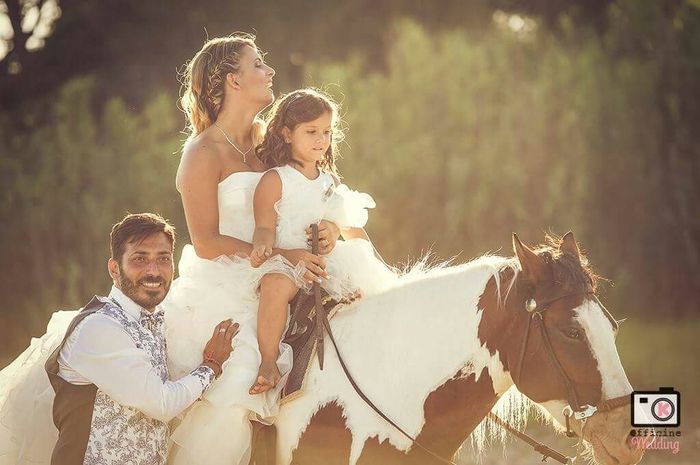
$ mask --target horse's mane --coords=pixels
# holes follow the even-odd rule
[[[514,385],[509,390],[505,392],[490,411],[514,427],[522,431],[527,424],[528,418],[533,406],[536,405],[525,396],[519,392]],[[484,451],[492,445],[497,443],[504,444],[509,437],[509,433],[503,428],[497,424],[487,416],[479,424],[474,430],[456,454],[460,456],[466,453],[467,445],[470,445],[475,457],[481,458]]]
[[[570,254],[561,252],[560,247],[563,241],[562,238],[553,234],[547,234],[545,238],[545,243],[539,245],[534,248],[534,252],[543,257],[552,267],[555,283],[563,285],[565,289],[572,289],[584,287],[590,284],[595,292],[600,277],[593,272],[585,254],[581,252],[578,260]]]
[[[595,293],[598,282],[602,278],[593,271],[584,253],[580,252],[578,259],[570,254],[561,251],[562,238],[553,234],[546,234],[545,242],[534,247],[533,252],[542,257],[552,270],[555,284],[562,286],[564,290],[572,291],[590,286]],[[517,276],[521,270],[520,263],[514,256],[500,271],[508,271],[513,273],[512,277],[499,275],[495,277],[499,307],[504,307],[508,297],[517,280]],[[511,280],[504,296],[500,291],[500,280],[505,277]]]

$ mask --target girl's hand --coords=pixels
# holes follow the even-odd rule
[[[253,248],[251,253],[250,260],[251,265],[255,268],[257,268],[263,264],[272,254],[272,247],[265,245],[258,245]]]
[[[321,278],[327,278],[328,276],[325,270],[325,262],[323,258],[317,255],[315,255],[303,249],[292,249],[290,250],[284,250],[280,252],[282,256],[288,260],[292,265],[296,266],[298,263],[303,262],[306,269],[304,277],[309,283],[314,282],[321,282]]]
[[[340,235],[340,228],[334,223],[323,219],[319,224],[319,255],[326,255],[332,251],[335,246]],[[306,229],[307,239],[307,243],[311,246],[311,227]]]

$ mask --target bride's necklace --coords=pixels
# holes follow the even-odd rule
[[[223,134],[223,135],[229,144],[237,151],[242,155],[242,159],[244,163],[248,163],[246,161],[246,155],[251,151],[253,147],[253,146],[252,142],[248,150],[244,152],[237,147],[231,140],[227,135],[226,132],[215,123],[212,124]]]

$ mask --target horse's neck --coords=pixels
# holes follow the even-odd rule
[[[449,381],[430,394],[424,406],[425,414],[425,424],[416,440],[444,458],[451,458],[463,443],[495,405],[497,398],[492,386],[492,381],[485,368],[477,382],[476,375],[472,374],[465,378],[455,379]]]
[[[425,404],[426,422],[417,441],[429,445],[431,449],[443,457],[451,457],[485,417],[493,408],[499,397],[514,384],[507,368],[506,343],[512,332],[513,324],[505,309],[501,308],[513,276],[513,269],[506,269],[498,278],[490,279],[480,296],[478,306],[481,316],[478,335],[480,339],[492,355],[488,365],[478,374],[476,365],[469,370],[463,370],[463,376],[457,379],[452,379],[430,394]],[[523,406],[517,403],[523,401],[516,395],[505,400],[517,404],[504,405],[506,415],[518,415],[517,410]]]
[[[390,414],[399,424],[412,426],[409,430],[419,434],[426,443],[441,450],[456,449],[493,406],[497,397],[512,384],[509,374],[504,373],[497,354],[492,355],[479,338],[479,328],[483,312],[479,311],[480,300],[487,283],[506,261],[499,257],[484,257],[474,262],[458,267],[432,272],[425,277],[359,303],[357,309],[339,313],[334,319],[334,331],[340,335],[339,344],[353,361],[350,365],[360,368],[357,379],[374,379],[382,383],[382,405],[391,405]]]
[[[414,380],[430,388],[425,395],[451,378],[463,368],[478,372],[489,363],[491,356],[479,338],[479,326],[483,313],[477,309],[488,280],[493,276],[496,259],[501,257],[486,257],[470,264],[429,272],[426,276],[404,284],[387,292],[359,301],[354,308],[338,313],[332,320],[339,344],[348,358],[359,358],[384,373],[401,374],[401,383],[406,379]]]

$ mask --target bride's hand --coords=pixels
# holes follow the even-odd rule
[[[335,246],[340,235],[340,229],[334,222],[323,220],[319,223],[319,255],[326,255],[332,251]],[[311,233],[312,235],[311,227],[306,229],[307,241],[311,245]]]
[[[325,270],[325,261],[321,256],[315,255],[304,249],[292,249],[290,250],[284,250],[281,252],[282,256],[288,260],[294,267],[302,261],[307,270],[303,278],[310,282],[314,281],[319,282],[323,278],[327,278],[328,276]]]

